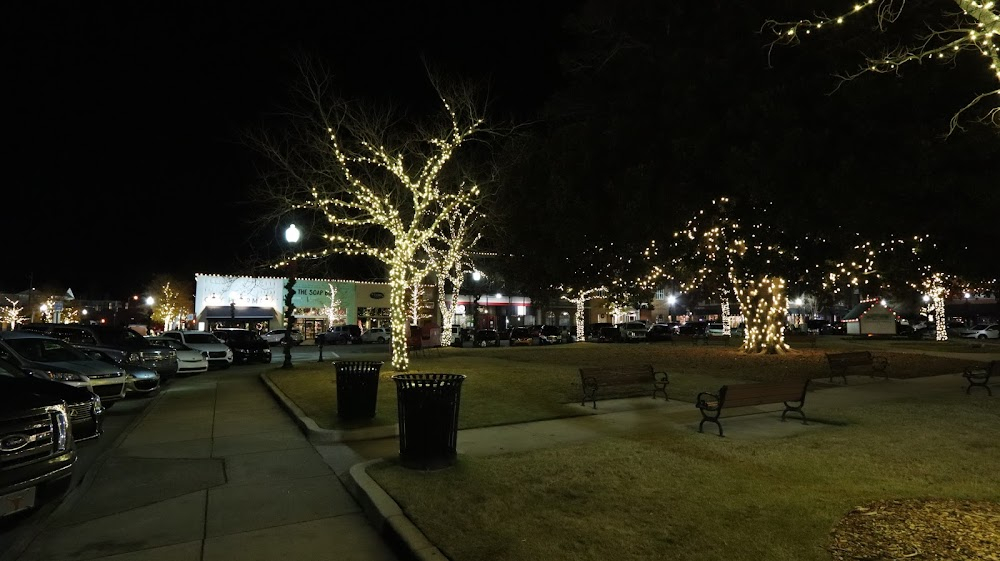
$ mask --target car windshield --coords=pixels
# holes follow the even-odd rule
[[[258,340],[259,336],[255,333],[250,331],[235,331],[228,331],[222,332],[222,335],[228,338],[228,340],[238,342],[245,342]]]
[[[213,335],[208,333],[193,333],[185,335],[185,340],[187,343],[200,344],[221,344],[221,341]]]
[[[109,329],[97,329],[96,331],[104,343],[108,345],[133,348],[146,347],[149,345],[143,336],[133,330],[129,329],[107,328]]]
[[[541,332],[546,335],[556,335],[560,334],[560,329],[555,326],[543,326]]]
[[[971,328],[972,330],[977,331],[985,330],[989,327],[985,324],[978,324],[980,325],[976,325]]]
[[[58,362],[82,360],[91,360],[80,351],[61,340],[38,338],[19,338],[7,340],[7,344],[20,356],[28,360],[38,362]]]
[[[530,337],[531,333],[527,328],[520,327],[518,328],[514,328],[511,333],[511,337]]]
[[[173,339],[165,338],[163,339],[146,339],[150,344],[154,346],[170,348],[176,350],[192,350],[181,342]]]
[[[15,366],[5,361],[0,360],[0,377],[19,378],[27,376],[22,372]]]

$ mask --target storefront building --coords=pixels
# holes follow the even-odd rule
[[[210,330],[219,327],[242,327],[262,332],[283,327],[287,277],[248,277],[206,274],[196,274],[195,314],[199,329]],[[308,340],[332,325],[359,324],[359,310],[368,313],[369,307],[359,308],[358,291],[369,294],[376,292],[388,293],[388,285],[341,280],[301,278],[296,280],[292,302],[295,309],[296,325]]]

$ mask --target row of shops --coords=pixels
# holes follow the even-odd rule
[[[235,326],[265,331],[283,328],[287,277],[252,277],[209,274],[196,274],[195,313],[191,319],[200,330]],[[335,325],[354,324],[365,330],[390,325],[389,283],[325,279],[296,278],[292,303],[295,309],[296,324],[307,340]],[[466,327],[503,329],[521,325],[548,323],[570,326],[572,318],[567,310],[559,314],[551,311],[540,317],[529,298],[495,294],[475,296],[460,295],[454,319],[455,324]],[[416,302],[414,313],[419,323],[438,323],[440,316],[437,307],[436,286],[420,285],[415,301],[410,294],[407,300]]]

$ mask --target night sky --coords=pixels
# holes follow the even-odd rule
[[[298,75],[293,60],[309,55],[332,71],[336,89],[344,98],[392,102],[425,114],[434,101],[423,62],[471,81],[488,83],[492,118],[512,122],[536,120],[561,90],[563,104],[610,105],[609,122],[614,127],[618,110],[641,123],[640,99],[630,100],[632,82],[649,97],[649,77],[662,81],[671,104],[696,99],[698,107],[662,104],[668,126],[646,123],[670,150],[630,155],[677,172],[648,182],[673,188],[622,203],[647,209],[649,222],[667,215],[658,211],[729,188],[728,171],[744,182],[749,173],[713,162],[714,153],[737,162],[771,157],[751,170],[762,184],[794,186],[794,201],[838,197],[855,188],[866,195],[879,190],[887,213],[930,224],[938,185],[928,174],[937,173],[993,204],[996,191],[982,191],[992,166],[957,142],[940,145],[948,117],[976,88],[949,88],[979,67],[954,76],[913,70],[905,80],[879,76],[833,97],[831,73],[858,62],[831,60],[830,42],[780,51],[775,68],[769,70],[760,25],[772,8],[745,5],[737,16],[725,1],[674,6],[670,25],[620,8],[635,34],[621,33],[629,60],[596,77],[616,83],[567,77],[567,52],[588,53],[597,61],[608,44],[566,31],[581,2],[273,3],[28,3],[3,7],[8,132],[7,170],[12,171],[3,192],[8,228],[0,276],[0,293],[23,290],[31,277],[35,287],[72,288],[79,298],[121,298],[142,290],[155,273],[191,278],[195,272],[229,273],[278,238],[278,224],[270,232],[253,221],[256,211],[248,193],[259,181],[260,158],[245,144],[246,132],[281,121],[276,114],[289,103]],[[929,169],[918,193],[893,178],[912,161]],[[771,99],[782,119],[738,122],[731,115],[752,115]],[[617,96],[598,101],[566,95],[568,79],[583,92],[592,88]],[[850,212],[851,205],[838,201],[820,208],[831,220]],[[800,2],[772,0],[779,17],[797,12]],[[553,208],[540,206],[536,223],[560,212],[558,200]],[[964,231],[963,214],[955,211],[954,232]],[[844,176],[832,189],[821,185],[836,173]],[[642,182],[644,161],[629,162]],[[510,206],[530,207],[529,193]],[[610,181],[602,189],[619,189],[616,198],[630,198]],[[854,54],[862,47],[845,43],[839,47]],[[970,197],[948,186],[951,199]],[[983,231],[984,219],[968,220]]]
[[[255,153],[244,145],[245,134],[284,106],[297,76],[293,60],[302,54],[316,58],[333,71],[338,90],[349,96],[409,103],[415,97],[426,104],[428,91],[422,58],[473,79],[490,81],[496,108],[526,115],[541,102],[555,73],[555,42],[564,2],[545,2],[542,8],[507,2],[488,15],[464,2],[461,10],[441,4],[365,2],[361,3],[225,3],[96,3],[44,2],[4,7],[5,63],[9,133],[7,168],[11,173],[4,195],[9,237],[0,274],[0,292],[27,288],[30,273],[35,284],[71,287],[78,296],[115,296],[141,290],[152,273],[224,272],[250,251],[247,191],[258,179]]]

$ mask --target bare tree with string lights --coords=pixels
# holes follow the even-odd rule
[[[392,365],[398,372],[407,370],[408,290],[427,276],[431,264],[420,255],[426,244],[439,233],[446,220],[459,208],[475,206],[481,195],[477,183],[442,181],[442,176],[458,150],[483,131],[482,111],[469,90],[458,90],[450,94],[431,79],[445,117],[425,125],[401,120],[391,111],[366,111],[329,95],[329,80],[317,72],[304,71],[302,90],[309,111],[291,115],[292,136],[283,142],[267,136],[258,139],[257,144],[281,171],[267,178],[268,194],[280,204],[281,212],[310,213],[319,219],[313,231],[322,230],[322,248],[298,253],[290,259],[321,259],[333,254],[368,256],[386,265],[389,274]]]
[[[458,207],[444,219],[440,233],[426,243],[425,248],[430,264],[430,269],[437,283],[437,303],[441,316],[441,346],[450,346],[452,342],[452,334],[451,330],[458,301],[460,288],[466,275],[474,273],[475,269],[470,256],[481,238],[481,233],[477,232],[477,221],[482,215],[473,207]]]
[[[955,252],[954,248],[945,249],[927,235],[914,235],[906,237],[892,236],[880,241],[858,241],[851,249],[845,259],[831,262],[823,274],[824,282],[823,288],[837,293],[846,290],[857,291],[864,296],[871,297],[883,294],[892,294],[898,298],[918,298],[924,302],[923,313],[935,322],[935,340],[945,342],[948,338],[945,310],[945,301],[952,296],[968,293],[985,294],[994,292],[997,279],[969,279],[949,269],[942,254]]]
[[[722,295],[727,294],[727,282],[739,304],[747,326],[742,348],[743,352],[774,354],[790,350],[783,333],[787,312],[786,278],[797,277],[802,265],[796,255],[797,246],[782,246],[780,230],[769,223],[768,205],[746,209],[742,214],[754,217],[754,221],[746,226],[741,222],[728,198],[714,200],[711,208],[700,211],[679,231],[674,233],[674,243],[670,249],[671,259],[667,271],[677,268],[687,274],[679,280],[683,289],[690,290],[702,285],[715,289]]]
[[[954,65],[964,53],[974,53],[982,57],[993,80],[993,89],[978,93],[963,107],[956,110],[950,121],[949,134],[960,128],[963,114],[979,111],[976,120],[1000,128],[1000,54],[997,43],[1000,38],[1000,10],[994,0],[980,3],[974,0],[950,0],[953,6],[951,11],[940,8],[907,7],[906,0],[860,0],[836,15],[830,16],[818,14],[811,18],[792,21],[767,20],[763,27],[773,32],[775,37],[770,46],[798,44],[805,35],[843,28],[853,20],[868,17],[873,18],[880,32],[886,32],[893,24],[900,25],[905,12],[913,12],[905,23],[913,28],[911,41],[903,44],[894,44],[877,54],[866,55],[866,61],[855,70],[838,75],[842,83],[869,73],[887,73],[900,74],[904,67],[931,62]],[[910,34],[908,28],[901,33]]]

